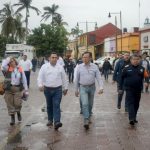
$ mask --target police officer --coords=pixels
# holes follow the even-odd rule
[[[126,66],[125,67],[122,72],[121,77],[119,83],[119,93],[121,93],[123,92],[123,88],[126,92],[126,97],[128,109],[129,115],[129,122],[132,126],[133,125],[138,122],[136,119],[138,108],[139,110],[139,104],[141,97],[142,83],[143,85],[144,73],[145,69],[140,64],[140,57],[137,55],[132,55],[130,59],[131,64]]]

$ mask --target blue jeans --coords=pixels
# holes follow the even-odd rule
[[[60,122],[61,114],[60,105],[62,97],[62,88],[61,86],[59,87],[53,88],[45,87],[44,90],[44,94],[46,98],[47,108],[48,120],[53,122],[53,118],[55,123],[57,122]]]
[[[93,103],[94,99],[95,87],[95,85],[89,86],[84,86],[80,85],[80,95],[82,106],[82,110],[84,118],[85,119],[89,119],[90,116],[92,112]]]

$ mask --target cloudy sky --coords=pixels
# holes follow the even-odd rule
[[[86,22],[84,21],[92,22],[97,22],[98,26],[101,26],[109,22],[115,24],[115,15],[114,15],[113,14],[111,18],[108,18],[108,13],[110,12],[114,12],[118,13],[116,16],[117,16],[118,27],[120,26],[119,22],[120,22],[119,18],[119,12],[121,11],[122,13],[122,21],[123,27],[127,27],[129,31],[132,27],[139,26],[139,20],[140,22],[140,27],[143,27],[143,24],[146,17],[150,17],[150,10],[149,8],[150,4],[150,0],[140,0],[140,12],[139,9],[139,0],[33,0],[33,1],[32,5],[39,8],[43,13],[43,7],[46,6],[50,6],[54,3],[59,6],[58,12],[63,15],[63,20],[68,23],[68,25],[67,29],[69,30],[74,27],[76,26],[77,22]],[[29,26],[29,28],[33,29],[34,27],[38,27],[40,24],[41,16],[37,16],[35,12],[34,11],[30,11]],[[11,4],[17,3],[19,1],[17,0],[0,0],[0,9],[2,9],[4,3],[9,2],[11,2]],[[89,31],[94,29],[94,23],[88,23],[88,29]],[[81,29],[85,31],[86,24],[84,23],[79,23],[80,29]]]

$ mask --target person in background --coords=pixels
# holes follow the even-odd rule
[[[123,54],[120,53],[116,59],[114,60],[113,65],[113,70],[115,70],[116,65],[118,61],[119,61],[123,58]]]
[[[28,95],[28,90],[27,83],[24,71],[23,71],[22,67],[18,66],[18,63],[15,58],[9,58],[9,57],[3,61],[2,65],[2,69],[5,75],[5,84],[4,82],[5,93],[4,98],[7,106],[8,112],[8,113],[11,117],[11,120],[10,125],[14,125],[15,123],[15,115],[17,112],[18,121],[21,121],[22,119],[21,113],[22,103],[22,93],[23,89],[25,90],[25,94]]]
[[[84,119],[84,127],[85,129],[89,129],[90,117],[92,113],[93,103],[94,99],[95,87],[95,79],[96,77],[99,87],[99,92],[97,93],[102,94],[103,92],[103,84],[101,76],[97,66],[93,63],[91,63],[92,54],[89,52],[84,52],[82,56],[83,63],[78,66],[76,75],[75,84],[75,96],[79,97],[79,92],[82,104],[82,108]]]
[[[107,58],[106,58],[104,62],[102,67],[104,75],[106,81],[108,81],[108,76],[111,69],[112,71],[112,67],[110,63]]]
[[[63,58],[59,55],[57,62],[57,63],[63,67],[65,66],[65,64]]]
[[[65,65],[64,66],[65,72],[67,72],[68,59],[68,58],[64,56],[63,60]]]
[[[113,77],[113,84],[116,80],[117,84],[117,91],[119,87],[119,83],[122,71],[123,70],[125,66],[130,64],[130,54],[128,53],[124,53],[124,55],[122,59],[117,62],[114,72]],[[124,92],[120,93],[118,93],[118,97],[117,108],[120,109],[121,109],[121,104]],[[126,97],[125,99],[125,112],[129,111],[128,110],[126,101]]]
[[[130,60],[131,62],[131,64],[125,67],[124,68],[121,74],[120,80],[119,83],[119,92],[122,93],[124,89],[126,92],[126,99],[128,107],[129,120],[129,124],[133,126],[136,123],[138,123],[137,118],[137,112],[139,108],[140,98],[141,100],[141,94],[143,82],[144,77],[147,78],[148,76],[148,75],[145,71],[144,66],[143,68],[140,64],[140,57],[138,55],[134,54],[135,55],[132,55]]]
[[[37,62],[37,58],[35,57],[34,56],[31,62],[32,62],[32,71],[35,72],[36,72]]]
[[[67,66],[67,71],[69,78],[69,83],[73,83],[74,75],[74,69],[75,65],[74,62],[73,62],[71,57],[70,56]]]
[[[146,58],[147,56],[147,52],[146,52],[144,53],[143,53],[141,62],[140,63],[145,69],[148,73],[150,77],[150,66],[149,62]],[[148,92],[149,84],[149,78],[147,78],[147,79],[143,81],[146,83],[147,83],[145,87],[145,92],[148,93],[149,91]],[[144,91],[144,86],[143,89],[142,91]]]
[[[24,55],[22,60],[20,60],[19,64],[23,69],[25,73],[27,81],[28,89],[30,85],[30,75],[32,68],[32,64],[30,60],[28,58],[27,60],[27,55]]]
[[[44,93],[46,100],[47,107],[48,121],[47,126],[52,126],[54,121],[54,126],[55,130],[56,130],[61,127],[62,127],[61,118],[61,114],[60,105],[62,97],[62,92],[65,96],[67,94],[68,88],[68,82],[63,66],[59,65],[57,62],[58,57],[57,53],[53,52],[50,55],[49,59],[49,63],[43,65],[40,70],[38,76],[37,80],[38,82],[38,86],[40,91],[44,91]]]

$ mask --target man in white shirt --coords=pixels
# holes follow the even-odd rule
[[[30,82],[30,73],[32,69],[32,64],[30,60],[28,58],[27,60],[27,55],[24,55],[22,60],[20,60],[19,64],[23,69],[25,73],[27,81],[28,88],[29,88]]]
[[[62,123],[60,122],[61,116],[60,104],[61,102],[62,96],[62,92],[65,96],[67,94],[68,88],[68,81],[63,67],[57,63],[58,56],[57,53],[53,52],[50,55],[49,59],[49,63],[43,65],[40,70],[39,73],[37,81],[38,81],[38,86],[40,91],[44,91],[44,94],[46,98],[47,107],[48,121],[47,126],[52,126],[53,124],[53,119],[56,131],[59,127],[62,127]]]

